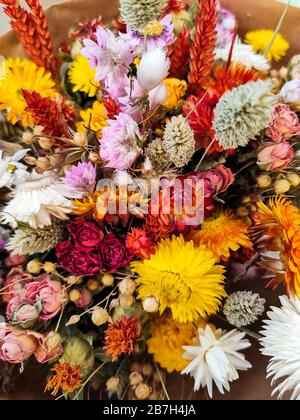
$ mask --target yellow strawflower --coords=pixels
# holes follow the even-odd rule
[[[95,97],[97,90],[101,85],[95,79],[96,70],[90,67],[88,59],[80,54],[78,54],[75,59],[68,73],[69,78],[70,82],[74,85],[72,90],[75,92],[80,91],[86,93],[90,97]]]
[[[155,362],[159,363],[161,367],[165,369],[170,373],[174,371],[181,372],[190,362],[182,357],[184,352],[182,346],[188,345],[192,345],[194,336],[197,334],[197,329],[195,325],[186,323],[179,323],[173,319],[170,313],[165,313],[164,315],[155,317],[150,325],[150,333],[151,337],[147,340],[148,352],[153,355]],[[205,328],[205,322],[201,319],[197,323],[197,327]]]
[[[187,90],[187,84],[184,80],[180,80],[175,78],[168,78],[163,81],[163,83],[167,86],[168,90],[168,97],[165,103],[164,102],[164,107],[168,108],[169,109],[175,109],[179,107],[181,101],[185,94]]]
[[[263,30],[251,31],[246,34],[245,39],[246,43],[250,44],[255,52],[262,54],[264,54],[272,39],[274,35],[274,31],[270,30],[266,30],[262,29]],[[281,60],[286,54],[290,46],[289,42],[280,34],[277,34],[271,47],[266,57],[270,61],[274,60],[276,62]]]
[[[101,138],[102,134],[102,128],[108,125],[107,120],[108,119],[107,112],[105,107],[101,102],[95,101],[92,106],[92,108],[89,108],[80,112],[81,121],[76,124],[78,132],[85,132],[88,127],[93,131],[97,133],[98,138]]]
[[[138,298],[144,301],[147,297],[155,297],[160,304],[159,309],[161,315],[167,308],[171,309],[173,318],[182,323],[195,321],[200,317],[204,318],[208,315],[216,313],[220,304],[221,299],[226,296],[224,289],[224,267],[220,265],[216,265],[217,258],[206,246],[196,247],[192,241],[186,243],[182,236],[178,237],[173,236],[171,239],[167,239],[159,243],[155,253],[147,260],[132,262],[131,265],[132,271],[136,272],[139,276],[138,282]]]
[[[0,110],[7,110],[7,114],[6,118],[8,122],[15,124],[19,122],[25,127],[31,127],[34,125],[34,121],[30,113],[25,111],[27,104],[22,94],[22,90],[26,90],[30,92],[34,91],[38,93],[43,97],[52,97],[57,95],[54,82],[51,78],[51,74],[28,59],[18,59],[9,59],[4,62],[4,75],[2,71],[2,77],[0,80]]]
[[[192,239],[197,246],[202,245],[206,246],[215,254],[219,261],[221,260],[226,261],[229,259],[231,251],[237,251],[240,247],[244,247],[248,248],[252,247],[252,243],[249,239],[248,234],[248,225],[243,221],[234,217],[230,212],[223,212],[218,217],[206,220],[202,224],[201,230],[194,232],[190,235],[190,239]]]

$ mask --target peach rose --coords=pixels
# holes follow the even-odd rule
[[[265,144],[263,148],[259,151],[258,156],[258,165],[262,166],[266,170],[281,170],[287,167],[291,162],[294,158],[295,155],[292,147],[288,142],[278,143],[280,144],[269,143]]]

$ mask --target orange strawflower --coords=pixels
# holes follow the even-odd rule
[[[70,393],[77,389],[81,384],[81,369],[79,366],[71,367],[67,362],[62,364],[57,364],[51,371],[55,372],[55,374],[49,377],[48,381],[45,388],[45,391],[52,391],[51,395],[56,396],[60,390],[61,389],[63,393]]]
[[[286,284],[288,295],[292,295],[300,296],[300,210],[285,198],[279,197],[270,200],[267,206],[261,200],[258,204],[259,211],[253,217],[256,223],[254,230],[254,236],[258,248],[261,253],[261,266],[267,270],[272,279],[268,285],[269,287],[276,288],[281,281]],[[271,255],[268,251],[272,251]]]
[[[126,247],[132,254],[137,256],[143,259],[149,259],[151,254],[154,252],[154,245],[151,238],[147,234],[146,230],[142,228],[132,228],[130,232],[127,233],[126,242]]]
[[[205,220],[202,225],[201,230],[195,231],[191,234],[191,239],[194,241],[195,245],[205,245],[221,260],[225,262],[230,258],[231,251],[236,251],[241,247],[251,248],[253,244],[250,240],[248,234],[248,225],[243,221],[234,217],[231,212],[226,211],[220,214],[217,218]]]
[[[105,333],[105,340],[104,351],[107,356],[111,356],[113,362],[117,360],[122,354],[128,354],[132,353],[134,343],[139,339],[141,332],[142,328],[139,320],[135,317],[129,318],[125,316],[110,324]]]

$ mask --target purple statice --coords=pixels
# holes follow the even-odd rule
[[[217,48],[224,48],[231,44],[235,32],[236,22],[236,18],[234,14],[228,10],[221,7],[219,9],[219,16],[217,28]]]
[[[124,39],[129,37],[133,40],[137,41],[140,49],[143,50],[148,50],[154,48],[158,48],[162,49],[172,44],[175,40],[174,35],[174,27],[171,15],[166,15],[163,19],[159,21],[155,21],[147,25],[141,33],[127,26],[127,34],[123,35]]]
[[[124,39],[120,36],[116,36],[111,30],[99,27],[96,32],[96,42],[89,39],[84,39],[84,47],[81,51],[82,55],[88,58],[91,67],[96,69],[96,75],[95,77],[96,81],[105,81],[107,85],[111,85],[118,81],[118,79],[123,78],[128,72],[128,67],[132,62],[136,54],[136,49],[138,45],[138,41],[133,39],[129,40]]]
[[[78,197],[82,197],[88,195],[92,193],[95,187],[96,181],[96,170],[94,166],[93,166],[91,162],[80,162],[76,165],[72,166],[71,170],[65,172],[64,182],[67,187],[72,191],[74,191],[74,196],[78,194]]]
[[[118,170],[125,170],[130,168],[141,152],[142,135],[141,134],[137,123],[127,114],[121,112],[116,118],[115,120],[109,120],[107,121],[109,125],[103,128],[102,133],[100,152],[101,158],[107,162],[107,167]]]

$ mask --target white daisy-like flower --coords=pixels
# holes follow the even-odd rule
[[[42,228],[46,226],[50,226],[52,222],[52,216],[63,221],[67,219],[67,213],[71,212],[72,201],[68,199],[73,197],[72,191],[64,184],[62,179],[52,172],[47,172],[40,174],[33,172],[28,178],[17,184],[13,192],[13,198],[4,208],[1,214],[3,223],[9,224],[13,227],[17,227],[17,221],[27,223],[34,228]]]
[[[261,72],[266,73],[270,70],[270,64],[267,59],[263,55],[255,53],[250,45],[244,44],[239,40],[237,40],[234,46],[232,56],[232,63],[237,64],[241,64],[249,69],[253,68]],[[231,46],[229,45],[224,48],[217,48],[215,52],[215,59],[216,61],[220,60],[226,62],[227,62],[229,57]]]
[[[224,395],[224,388],[228,391],[231,389],[229,383],[239,379],[238,371],[245,371],[252,367],[245,357],[240,351],[251,346],[250,342],[244,338],[245,334],[235,330],[228,332],[225,330],[219,329],[214,332],[208,324],[205,329],[198,329],[198,335],[194,340],[194,346],[182,346],[185,351],[183,355],[184,359],[190,360],[192,362],[180,373],[185,374],[189,374],[195,379],[194,390],[197,391],[201,388],[207,387],[208,393],[211,399],[213,394],[213,383],[215,383],[219,391]]]
[[[263,355],[271,357],[267,370],[267,377],[273,377],[272,384],[278,381],[281,381],[274,390],[273,395],[278,392],[279,399],[287,392],[291,392],[291,400],[300,400],[300,298],[294,297],[289,298],[285,296],[280,297],[281,308],[275,307],[271,307],[272,311],[268,312],[269,320],[265,320],[263,329],[261,333],[264,337],[260,340],[263,347],[261,351]]]
[[[10,188],[21,179],[25,177],[27,173],[27,169],[25,165],[19,162],[21,161],[30,149],[24,149],[17,152],[12,156],[3,157],[3,151],[0,150],[0,188],[6,187]]]

